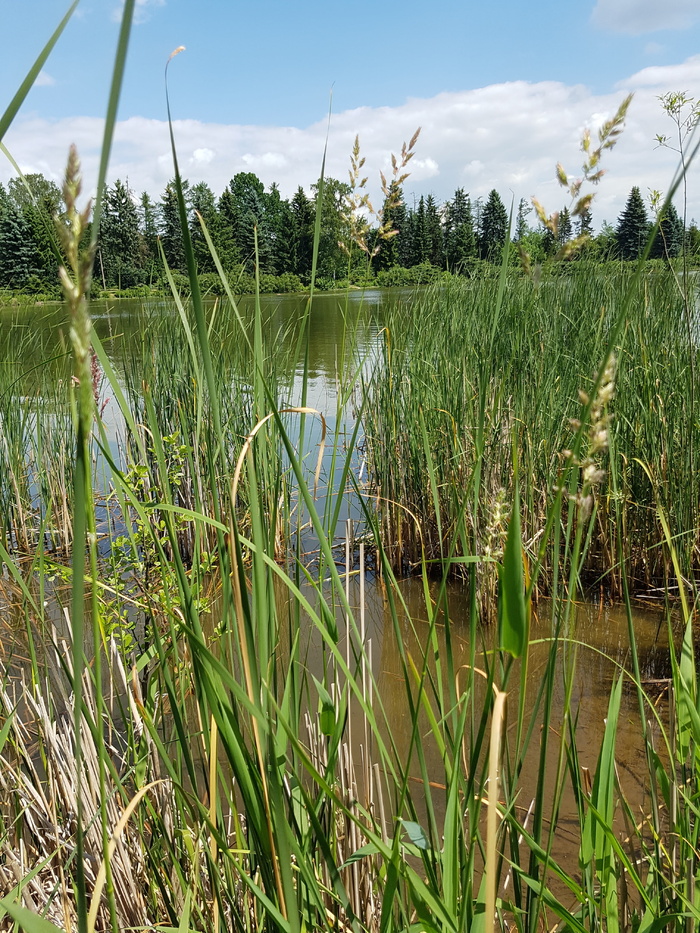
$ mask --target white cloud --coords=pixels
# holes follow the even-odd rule
[[[41,70],[35,81],[34,85],[35,87],[50,86],[54,85],[56,82],[55,78],[46,72]]]
[[[633,35],[662,30],[687,28],[700,19],[700,10],[697,0],[666,0],[662,3],[657,0],[597,0],[592,16],[593,23],[602,28]]]
[[[149,19],[151,7],[152,8],[165,6],[166,0],[136,0],[136,3],[133,20],[135,24],[143,23]],[[124,0],[122,0],[112,13],[112,19],[117,22],[121,22],[124,6]]]
[[[195,149],[190,160],[191,164],[207,165],[212,161],[215,155],[214,151],[205,147]]]
[[[333,116],[326,165],[327,174],[345,180],[355,134],[359,132],[373,203],[380,203],[378,170],[388,171],[391,151],[398,152],[420,124],[422,131],[405,188],[407,198],[432,192],[442,202],[461,185],[474,197],[485,197],[494,186],[506,200],[536,195],[550,211],[563,207],[567,197],[556,182],[554,168],[559,160],[573,176],[581,167],[580,138],[587,125],[594,130],[614,113],[627,90],[637,91],[618,147],[604,154],[603,166],[607,171],[592,206],[596,224],[605,219],[615,222],[633,184],[642,190],[667,188],[676,166],[674,153],[655,148],[655,135],[673,130],[658,101],[659,93],[700,86],[700,59],[699,55],[680,65],[647,68],[633,75],[608,94],[593,94],[587,88],[554,82],[513,82],[407,101],[399,107],[359,108]],[[284,197],[291,197],[299,184],[308,191],[319,175],[326,134],[326,118],[306,128],[218,124],[187,120],[174,123],[175,138],[190,182],[207,181],[218,195],[238,171],[254,171],[267,186],[276,181]],[[51,121],[30,117],[16,121],[5,142],[24,171],[39,171],[59,183],[70,143],[75,141],[82,156],[87,187],[95,184],[103,122],[99,119],[81,118]],[[118,123],[109,177],[127,179],[135,192],[146,190],[158,199],[173,173],[166,122],[133,117]],[[700,166],[690,167],[689,215],[700,220]],[[12,175],[9,163],[0,164],[0,182]]]

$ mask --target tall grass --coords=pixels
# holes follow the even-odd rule
[[[670,730],[642,682],[626,582],[638,556],[629,543],[631,441],[620,460],[621,424],[636,427],[641,390],[624,409],[630,342],[621,333],[645,325],[642,281],[590,285],[544,282],[538,290],[505,279],[487,302],[485,287],[430,294],[421,307],[432,334],[388,324],[386,372],[372,385],[370,435],[375,464],[394,456],[405,477],[404,485],[382,487],[378,512],[366,505],[367,538],[378,558],[385,601],[384,639],[392,642],[408,729],[396,736],[366,614],[365,540],[338,567],[333,546],[341,505],[316,500],[309,420],[321,418],[306,402],[282,409],[265,353],[259,300],[251,335],[230,294],[231,309],[251,372],[239,411],[229,413],[234,382],[213,338],[216,325],[199,292],[175,159],[192,295],[179,313],[181,352],[144,363],[142,391],[133,372],[121,382],[90,326],[86,296],[91,256],[77,252],[78,235],[65,244],[72,271],[63,274],[72,318],[75,377],[71,569],[65,571],[70,597],[59,616],[44,606],[46,555],[42,536],[28,571],[3,543],[2,557],[25,618],[30,660],[23,674],[5,670],[0,727],[0,923],[39,933],[55,930],[397,930],[591,930],[691,928],[699,919],[696,902],[698,697],[692,635],[694,600],[682,578],[689,547],[672,531],[695,512],[669,513],[650,458],[644,464],[654,494],[647,499],[681,596],[686,630],[679,661],[672,660]],[[574,598],[601,534],[611,551],[628,607],[631,671],[615,674],[596,767],[585,772],[576,728]],[[625,684],[638,698],[649,803],[640,821],[615,767],[616,728]],[[111,466],[111,480],[124,522],[122,549],[132,556],[128,576],[117,559],[100,560],[91,462],[97,449]],[[278,527],[284,491],[317,538],[319,555],[313,576],[297,551],[279,562]],[[117,463],[93,394],[91,343],[128,432],[131,460]],[[543,666],[531,677],[533,595],[548,563],[554,598]],[[668,328],[672,393],[639,376],[670,418],[658,455],[678,452],[670,420],[685,384],[682,357]],[[565,793],[575,798],[576,870],[557,860]],[[408,613],[394,568],[404,559],[414,561],[424,592],[420,612]],[[102,163],[106,166],[133,3],[126,2]],[[464,618],[451,617],[447,580],[458,562],[471,582]],[[330,483],[350,477],[353,452],[334,446]],[[498,625],[493,635],[477,624],[486,595],[497,598]],[[673,313],[666,288],[649,282],[647,308]],[[143,609],[144,631],[128,637],[122,603]],[[304,314],[296,359],[307,359],[308,313]],[[610,407],[617,413],[609,462],[604,461]],[[608,468],[609,492],[595,499],[600,467]],[[66,179],[71,199],[78,196],[75,155]],[[614,520],[612,533],[598,530],[606,500]],[[532,797],[522,795],[528,770],[537,774]],[[171,405],[167,387],[179,381],[181,405]],[[400,501],[414,512],[404,524],[393,506]],[[464,353],[447,355],[440,331]],[[569,431],[553,407],[579,420]],[[616,809],[628,823],[621,837],[615,822]],[[466,654],[455,645],[458,631],[467,637]],[[415,424],[417,444],[403,442]]]
[[[545,278],[537,285],[519,276],[509,279],[494,340],[490,339],[498,282],[472,281],[424,291],[387,312],[382,364],[376,368],[370,386],[365,421],[385,541],[395,566],[418,565],[423,551],[430,560],[440,558],[456,532],[462,535],[454,556],[488,555],[499,521],[499,498],[513,496],[512,445],[515,440],[522,478],[523,534],[531,556],[536,552],[557,479],[575,436],[579,393],[588,391],[623,303],[628,301],[625,325],[615,349],[618,361],[617,400],[610,430],[614,438],[618,484],[615,501],[608,485],[600,495],[583,570],[587,584],[598,583],[619,596],[622,568],[615,549],[616,523],[622,523],[625,572],[635,590],[663,587],[673,572],[655,509],[656,494],[660,494],[678,538],[676,546],[685,576],[700,568],[700,507],[697,484],[687,482],[694,469],[688,431],[698,432],[698,417],[689,411],[695,344],[689,347],[684,325],[684,302],[671,272],[652,272],[638,280],[629,273],[601,274],[586,267],[578,274],[573,263],[570,275]],[[473,489],[473,501],[461,518],[464,490]],[[560,555],[549,550],[547,558],[550,576]]]

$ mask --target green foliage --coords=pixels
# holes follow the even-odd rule
[[[479,254],[482,259],[499,262],[501,251],[505,243],[508,229],[508,215],[501,199],[497,191],[492,189],[481,212],[478,236]]]
[[[101,226],[98,244],[97,273],[104,286],[114,286],[126,289],[141,284],[143,278],[142,267],[143,248],[139,226],[138,210],[133,194],[125,184],[118,179],[113,186],[108,187],[105,194]]]
[[[635,260],[639,258],[646,244],[650,227],[645,206],[638,187],[634,186],[631,191],[616,228],[616,237],[617,251],[620,258],[624,260]]]

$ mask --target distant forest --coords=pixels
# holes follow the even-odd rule
[[[439,204],[431,194],[408,205],[400,188],[393,185],[374,224],[363,221],[363,236],[358,238],[350,184],[331,178],[324,181],[316,285],[326,289],[349,284],[403,285],[429,281],[445,271],[463,275],[482,274],[500,260],[509,225],[509,212],[495,189],[484,199],[471,197],[460,187],[447,202]],[[207,183],[184,184],[192,239],[200,276],[213,293],[219,288],[215,265],[197,216],[202,217],[221,262],[237,293],[254,291],[256,271],[263,291],[299,291],[310,281],[318,184],[308,196],[300,186],[290,200],[283,199],[275,183],[268,190],[254,173],[237,173],[218,199]],[[106,190],[93,282],[97,294],[144,293],[163,287],[165,279],[162,255],[178,281],[186,269],[174,182],[169,183],[157,203],[146,192],[138,196],[119,179]],[[59,187],[38,173],[0,185],[0,287],[7,293],[58,296],[56,218],[61,218],[63,207]],[[589,210],[574,218],[565,206],[559,211],[554,231],[540,223],[526,200],[520,200],[512,220],[512,241],[529,254],[531,261],[601,262],[638,259],[648,237],[653,221],[638,188],[633,187],[616,225],[605,222],[596,236],[593,232],[593,219]],[[700,259],[700,232],[693,221],[686,231],[673,204],[666,210],[649,257],[672,260],[684,250],[695,260]],[[569,254],[563,245],[586,234],[587,242]],[[380,229],[397,231],[388,237],[380,237]],[[255,270],[256,238],[259,269]],[[522,251],[513,249],[514,263]]]

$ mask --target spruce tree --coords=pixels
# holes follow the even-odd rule
[[[633,186],[623,211],[619,218],[616,230],[616,239],[619,258],[626,260],[633,260],[638,259],[644,248],[649,232],[649,224],[645,207],[638,186]]]
[[[431,193],[425,200],[425,223],[426,257],[431,264],[439,268],[444,268],[444,248],[442,223],[435,199]]]
[[[292,271],[303,279],[307,279],[311,272],[312,263],[315,213],[313,205],[301,186],[299,186],[290,204],[291,222]]]
[[[528,234],[530,230],[527,220],[528,215],[532,212],[532,207],[525,198],[521,198],[518,205],[514,235],[514,242],[521,243]]]
[[[593,236],[593,227],[592,214],[590,208],[586,206],[576,218],[576,236],[582,236],[584,235]]]
[[[271,252],[271,242],[266,227],[264,186],[255,173],[242,172],[236,174],[229,183],[219,202],[219,209],[229,229],[230,236],[247,271],[252,274],[255,266],[255,241],[257,230],[258,256],[261,270],[268,269]]]
[[[30,239],[30,231],[22,213],[8,197],[0,185],[0,286],[7,288],[20,289],[24,287],[30,275],[35,274],[33,263],[33,251]]]
[[[657,232],[652,245],[650,254],[651,258],[664,258],[669,259],[678,257],[681,253],[683,244],[684,234],[682,222],[673,204],[670,203],[662,215]]]
[[[445,211],[445,257],[447,267],[450,271],[463,274],[476,257],[476,238],[473,225],[470,199],[462,187],[455,191],[453,199],[447,203]]]
[[[508,214],[497,191],[492,189],[481,214],[481,222],[479,232],[479,252],[482,259],[498,262],[501,251],[505,243],[508,229]]]
[[[160,260],[158,246],[158,231],[157,208],[147,192],[143,192],[140,198],[138,213],[139,213],[139,227],[141,234],[141,243],[142,253],[141,264],[150,280],[153,274],[154,268],[160,265]]]
[[[557,232],[557,246],[560,248],[572,239],[573,229],[573,225],[568,207],[565,206],[559,213]]]
[[[98,260],[97,275],[103,275],[107,285],[128,288],[138,284],[143,278],[141,265],[143,257],[138,211],[130,189],[118,178],[114,185],[106,187],[98,246]]]
[[[265,216],[264,229],[268,244],[267,271],[277,275],[281,275],[287,272],[293,272],[293,249],[291,239],[292,223],[291,208],[288,201],[281,197],[277,184],[273,183],[268,192],[264,194],[264,204]]]
[[[381,243],[373,265],[378,271],[405,264],[402,260],[406,253],[406,210],[401,189],[396,181],[392,181],[389,187],[389,191],[382,208],[382,222],[395,233]]]
[[[161,243],[167,264],[171,270],[186,272],[186,264],[184,248],[175,181],[171,181],[167,184],[162,196],[159,208],[159,228]],[[182,183],[184,196],[188,196],[189,184],[185,179]]]

